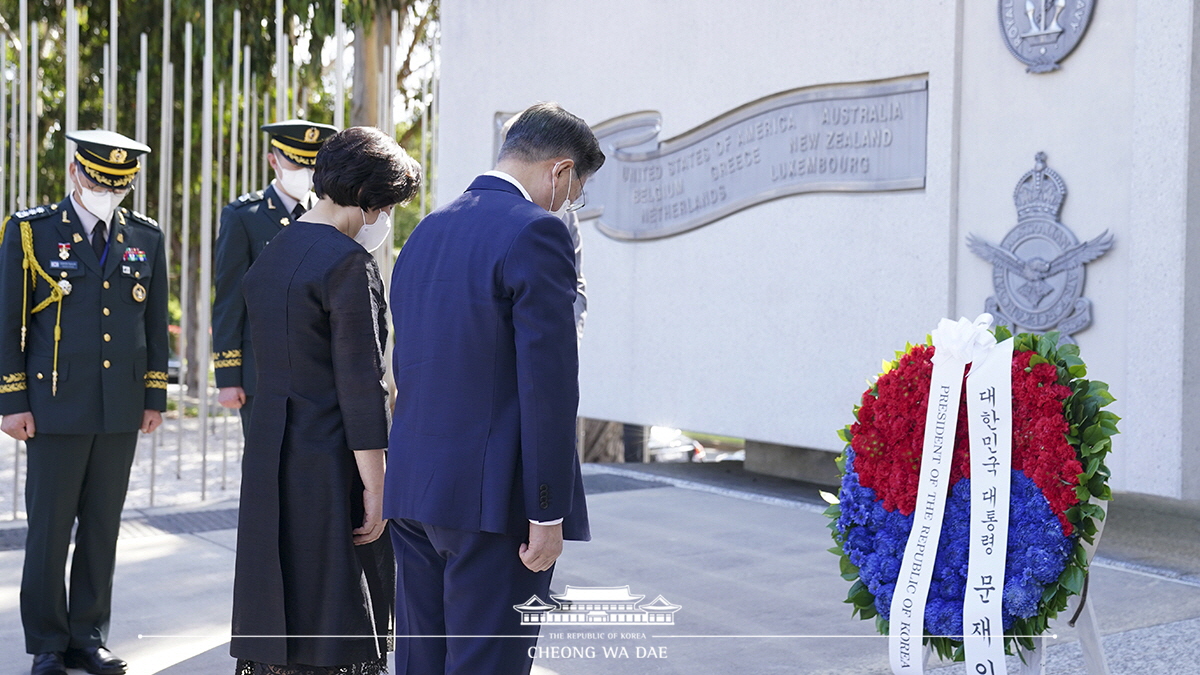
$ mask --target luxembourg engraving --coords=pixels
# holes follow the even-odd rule
[[[1002,37],[1008,49],[1017,59],[1026,64],[1028,73],[1048,73],[1060,68],[1059,61],[1067,57],[1082,39],[1091,18],[1095,0],[999,0],[999,15]]]
[[[986,300],[984,311],[993,314],[998,324],[1008,325],[1014,333],[1060,331],[1062,343],[1074,343],[1072,335],[1087,328],[1091,322],[1091,301],[1082,295],[1085,275],[1084,265],[1101,256],[1113,246],[1113,236],[1106,230],[1095,238],[1083,243],[1058,219],[1067,190],[1058,173],[1047,167],[1045,153],[1039,152],[1035,157],[1035,168],[1022,176],[1013,192],[1018,214],[1018,223],[996,247],[974,234],[968,236],[966,247],[993,265],[993,283],[995,294]]]
[[[658,112],[638,112],[606,121],[592,127],[608,159],[603,167],[586,183],[587,205],[579,214],[581,219],[598,218],[597,227],[610,237],[626,240],[647,240],[675,235],[707,225],[740,210],[787,195],[820,191],[862,192],[919,189],[925,186],[927,117],[927,77],[917,76],[880,82],[818,86],[782,92],[739,107],[677,137],[659,142],[662,117]]]

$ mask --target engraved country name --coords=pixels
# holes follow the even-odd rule
[[[743,106],[677,137],[659,143],[660,115],[652,112],[631,114],[597,125],[595,130],[609,161],[587,184],[588,204],[580,218],[599,217],[598,227],[611,237],[622,239],[654,239],[698,228],[755,204],[797,193],[823,191],[879,191],[924,188],[926,147],[927,82],[922,76],[870,84],[830,85],[783,92]]]

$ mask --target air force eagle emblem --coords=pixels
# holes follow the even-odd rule
[[[1013,194],[1018,213],[1018,223],[996,247],[975,235],[968,235],[967,248],[992,264],[995,295],[987,299],[984,311],[994,314],[999,324],[1006,324],[1015,332],[1043,332],[1057,329],[1063,342],[1073,342],[1071,335],[1088,327],[1091,322],[1091,302],[1082,295],[1085,272],[1083,265],[1101,256],[1113,246],[1113,237],[1107,230],[1092,240],[1081,243],[1069,229],[1058,220],[1067,189],[1060,176],[1046,166],[1046,154],[1038,152],[1035,167],[1020,179]]]

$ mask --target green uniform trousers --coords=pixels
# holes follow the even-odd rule
[[[28,653],[61,652],[68,649],[106,644],[110,618],[115,555],[123,505],[137,443],[137,432],[83,435],[38,434],[27,442],[28,462],[26,489],[28,532],[20,597],[20,606]],[[67,555],[74,523],[78,520],[68,593],[65,582]]]

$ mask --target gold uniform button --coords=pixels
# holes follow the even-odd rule
[[[103,336],[104,341],[107,342],[111,341],[111,335],[107,333],[106,332]]]
[[[104,360],[103,363],[103,367],[106,369],[110,368],[111,364],[109,360]]]
[[[109,308],[105,307],[102,311],[104,316],[109,316],[110,312]]]
[[[40,379],[44,379],[44,378],[43,374],[39,372],[39,373],[36,374],[37,379],[42,380]]]
[[[103,287],[104,289],[108,289],[110,288],[110,284],[107,280],[103,282]]]
[[[68,275],[69,274],[65,271],[63,271],[60,273],[60,277],[62,278],[66,278]]]

